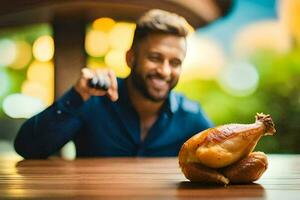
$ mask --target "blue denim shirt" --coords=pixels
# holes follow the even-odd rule
[[[193,135],[212,126],[212,124],[203,112],[197,103],[189,100],[183,96],[172,91],[162,109],[157,120],[151,128],[143,141],[140,139],[140,120],[138,115],[131,103],[129,98],[124,80],[118,79],[119,93],[119,98],[115,103],[105,96],[97,97],[91,97],[88,101],[84,102],[76,91],[72,88],[51,106],[42,112],[26,121],[21,128],[15,140],[15,148],[17,152],[25,158],[46,158],[57,151],[70,140],[74,141],[78,157],[113,156],[143,156],[147,157],[168,156],[177,156],[182,144]]]

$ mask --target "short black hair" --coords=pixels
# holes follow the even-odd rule
[[[150,34],[157,33],[162,33],[175,35],[181,37],[185,37],[188,35],[189,31],[189,26],[190,26],[186,20],[182,17],[174,13],[158,9],[152,9],[147,12],[139,18],[136,24],[136,28],[134,34],[132,46],[131,48],[134,48],[139,42],[145,38]]]

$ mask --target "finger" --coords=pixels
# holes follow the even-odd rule
[[[115,74],[112,70],[108,70],[110,71],[107,71],[108,79],[109,77],[111,85],[108,91],[108,95],[112,101],[116,101],[118,98],[118,88],[117,79]]]
[[[96,89],[92,88],[93,89],[89,89],[89,93],[93,96],[102,96],[106,94],[107,92],[103,90]]]
[[[101,77],[102,76],[106,76],[107,79],[108,77],[109,85],[110,85],[108,90],[107,91],[107,95],[112,101],[116,101],[118,98],[118,92],[117,81],[115,73],[111,70],[105,69],[97,69],[96,72],[97,76]]]
[[[83,68],[81,71],[82,75],[83,78],[88,79],[93,78],[95,76],[95,72],[93,72],[93,70],[87,68]]]

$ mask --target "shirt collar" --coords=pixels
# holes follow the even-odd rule
[[[170,92],[170,93],[166,101],[164,108],[168,113],[173,114],[178,110],[179,104],[177,98],[176,100],[176,96],[174,92]]]

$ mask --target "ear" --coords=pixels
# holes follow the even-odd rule
[[[134,59],[134,53],[132,49],[129,49],[126,53],[126,62],[128,66],[128,67],[132,68],[133,66],[134,61],[135,57]]]

